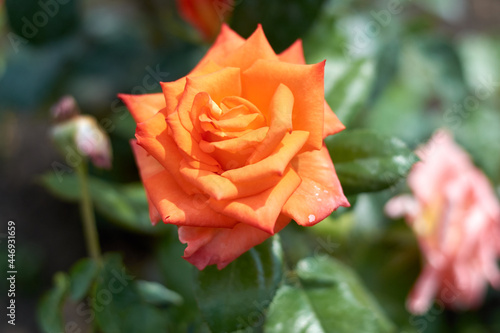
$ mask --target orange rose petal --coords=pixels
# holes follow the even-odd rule
[[[291,160],[302,148],[307,140],[309,133],[302,131],[294,131],[291,133],[287,133],[283,139],[282,142],[274,152],[266,158],[256,163],[239,168],[226,171],[221,175],[236,183],[243,182],[257,182],[262,181],[262,178],[273,174],[282,175],[284,174],[286,168]]]
[[[300,39],[296,41],[293,44],[280,54],[278,56],[279,60],[282,61],[295,64],[306,64],[303,49],[302,42]]]
[[[331,109],[326,101],[325,100],[324,106],[325,104],[324,111],[324,121],[323,138],[326,138],[327,136],[335,134],[345,129],[345,127],[340,121],[337,117],[336,115]]]
[[[266,232],[243,223],[238,223],[234,228],[230,229],[203,228],[187,227],[179,227],[178,231],[179,235],[179,240],[183,243],[187,243],[188,245],[184,253],[184,258],[200,270],[204,269],[208,265],[216,264],[218,269],[224,268],[232,261],[248,250],[266,240],[270,235]],[[280,231],[290,222],[290,218],[285,216],[279,216],[276,222],[276,232]]]
[[[216,128],[216,127],[213,119],[209,117],[206,113],[200,113],[197,120],[193,121],[193,125],[198,128],[198,124],[201,130],[200,132],[209,132],[217,129]],[[192,110],[191,115],[196,114]]]
[[[183,77],[175,81],[169,82],[160,82],[161,87],[165,101],[165,113],[168,114],[175,112],[176,109],[183,92],[186,85],[186,79],[187,78]]]
[[[302,180],[300,187],[295,191],[283,207],[283,213],[296,221],[299,225],[306,226],[310,226],[315,224],[324,219],[340,206],[349,207],[350,205],[343,193],[340,183],[338,179],[327,149],[324,147],[319,151],[315,151],[305,152],[298,155],[292,160],[292,165],[295,169]]]
[[[205,132],[204,135],[206,141],[213,142],[221,141],[230,139],[237,138],[250,133],[255,130],[249,129],[246,130],[231,132],[230,131],[214,130],[210,132]]]
[[[301,180],[297,174],[292,168],[288,168],[282,178],[277,184],[265,191],[253,196],[249,196],[230,200],[216,200],[210,197],[209,202],[212,209],[226,216],[229,216],[239,221],[260,229],[274,235],[276,220],[280,213],[283,206],[287,201],[295,190],[299,187]]]
[[[225,152],[232,153],[244,152],[246,150],[251,149],[252,152],[255,146],[264,140],[269,129],[268,127],[262,127],[244,134],[239,137],[219,141],[209,142],[203,140],[199,142],[202,150],[208,153],[213,153],[219,150],[223,153]]]
[[[213,211],[207,204],[207,197],[201,194],[187,195],[177,184],[170,173],[167,170],[143,181],[145,187],[153,202],[156,202],[156,206],[162,217],[165,223],[178,225],[208,227],[227,228],[231,228],[235,225],[236,221],[230,217],[219,214]],[[157,185],[162,183],[162,187]]]
[[[155,159],[145,151],[142,147],[138,146],[136,140],[130,140],[130,144],[136,160],[138,165],[140,159],[141,161],[141,166],[139,169],[141,179],[146,179],[152,176],[165,170],[163,166]],[[150,219],[153,225],[157,225],[157,222],[161,220],[161,216],[146,191],[146,195],[148,203]]]
[[[233,138],[237,138],[250,133],[256,128],[260,126],[267,126],[265,118],[260,111],[250,102],[238,96],[227,96],[220,102],[220,107],[212,103],[206,105],[211,111],[207,113],[213,118],[212,123],[208,123],[209,115],[201,115],[200,110],[195,110],[191,117],[197,117],[201,122],[200,127],[203,132],[203,136],[205,140],[211,142],[227,140]],[[258,115],[255,120],[243,128],[231,127],[231,122],[238,121],[239,118],[247,119],[251,115]],[[223,126],[229,125],[228,128]]]
[[[198,64],[193,70],[190,74],[196,73],[199,69],[206,65],[208,62],[212,61],[219,64],[224,63],[224,59],[232,52],[237,49],[245,43],[245,39],[240,36],[230,28],[227,24],[223,24],[221,28],[221,32],[212,46]]]
[[[212,198],[219,200],[229,200],[258,194],[268,189],[278,183],[282,177],[276,174],[268,175],[267,177],[261,178],[259,182],[250,181],[246,181],[235,183],[222,176],[210,171],[192,167],[183,162],[180,165],[180,171],[183,177],[195,187]]]
[[[214,119],[210,118],[207,114],[201,114],[198,119],[201,123],[201,128],[205,131],[217,130],[231,132],[236,132],[244,131],[247,129],[255,129],[263,127],[261,126],[266,126],[265,119],[260,113],[255,114],[241,114],[233,118],[221,119]],[[244,109],[244,105],[238,108],[240,109]]]
[[[150,118],[156,114],[160,110],[165,107],[165,99],[162,93],[155,93],[157,94],[134,95],[118,94],[118,96],[125,104],[129,110],[133,117],[136,123],[142,122]]]
[[[229,108],[223,101],[221,104],[221,108],[222,112],[221,114],[217,115],[216,119],[222,120],[226,120],[241,116],[246,116],[252,114],[262,114],[259,112],[254,112],[251,110],[249,110],[247,106],[243,104],[237,105],[233,107]]]
[[[194,98],[192,107],[189,113],[191,121],[193,125],[194,129],[197,133],[201,134],[200,138],[203,137],[203,133],[207,130],[205,127],[209,126],[212,131],[215,127],[211,124],[206,124],[200,119],[203,117],[207,117],[206,113],[214,114],[218,113],[222,113],[221,109],[218,105],[214,103],[209,94],[205,92],[201,92],[196,94]]]
[[[150,155],[141,147],[132,141],[131,144],[145,189],[150,202],[155,203],[155,207],[164,222],[178,225],[203,226],[230,228],[234,226],[236,222],[232,219],[215,212],[209,207],[206,196],[199,193],[189,195],[180,188],[172,175],[166,170],[162,166],[157,160]]]
[[[284,84],[291,90],[295,98],[293,110],[293,129],[306,131],[311,133],[308,140],[308,148],[321,149],[323,142],[324,100],[324,83],[323,79],[324,69],[324,62],[313,65],[298,65],[274,61],[264,60],[258,60],[247,70],[242,75],[242,84],[243,86],[242,97],[252,101],[261,111],[266,110],[279,84]]]
[[[207,165],[217,167],[219,164],[215,159],[208,154],[202,151],[197,142],[193,138],[191,134],[182,124],[179,118],[179,114],[176,112],[167,116],[166,120],[168,125],[172,132],[171,136],[175,142],[177,147],[183,154],[185,158],[189,159],[193,159]],[[165,133],[161,135],[169,135]]]
[[[255,151],[249,159],[247,164],[253,164],[270,155],[287,133],[292,131],[292,113],[294,102],[294,97],[289,88],[282,84],[280,84],[272,98],[269,108],[270,127],[266,137],[262,143],[257,147]]]
[[[221,102],[221,106],[227,108],[226,112],[220,115],[220,119],[234,118],[239,115],[247,114],[256,113],[262,114],[262,112],[251,102],[239,96],[225,96]],[[244,109],[239,108],[239,106],[244,106]]]
[[[169,114],[175,111],[179,102],[181,96],[184,91],[186,83],[186,77],[183,77],[175,81],[169,82],[161,82],[160,85],[161,85],[164,97],[164,105],[166,114]],[[190,73],[190,77],[204,75],[215,72],[223,68],[212,61],[208,61],[208,62],[195,71]]]
[[[166,163],[171,157],[167,159],[167,155],[176,150],[175,145],[167,133],[167,126],[163,113],[158,113],[147,120],[137,124],[135,137],[136,136],[138,144],[144,148],[147,152],[153,156],[167,169]],[[180,160],[181,157],[177,155],[177,159]]]
[[[188,76],[187,79],[186,86],[184,94],[190,94],[181,98],[183,99],[188,98],[190,108],[195,95],[200,92],[205,92],[209,94],[211,99],[217,104],[220,104],[223,99],[228,96],[239,96],[241,93],[241,86],[240,69],[233,67],[227,67],[212,73],[198,76]]]
[[[185,87],[186,80],[185,76],[175,81],[169,82],[161,82],[160,84],[162,88],[163,93],[165,102],[165,113],[168,114],[175,112],[176,109]]]
[[[199,102],[196,96],[201,92],[205,97],[207,93],[211,100],[216,104],[220,103],[225,96],[238,95],[241,93],[240,72],[238,68],[225,68],[216,72],[199,76],[186,78],[186,85],[183,92],[176,110],[181,123],[185,130],[174,132],[175,139],[180,132],[184,138],[192,137],[198,142],[201,138],[199,132],[193,131],[194,127],[191,116],[193,107],[197,106]],[[174,113],[166,114],[167,119],[176,119]]]
[[[203,66],[199,67],[194,71],[194,70],[190,72],[187,76],[192,78],[195,77],[208,74],[213,73],[220,70],[224,68],[212,60],[208,60]]]
[[[202,140],[200,143],[200,147],[203,151],[208,152],[218,161],[223,170],[228,170],[243,167],[246,163],[250,155],[254,152],[256,147],[261,144],[269,129],[268,127],[261,127],[244,134],[238,137],[231,138],[230,136],[224,140],[209,142]]]
[[[216,62],[224,66],[235,67],[240,68],[242,72],[251,66],[256,61],[259,59],[278,60],[278,58],[266,38],[260,23],[254,33],[237,49],[232,52],[225,58]]]
[[[210,141],[218,141],[242,136],[253,129],[262,126],[266,126],[265,119],[260,112],[255,106],[247,101],[235,96],[228,97],[223,99],[219,107],[210,97],[208,93],[204,92],[200,92],[195,96],[190,114],[191,121],[196,131],[199,132],[204,139]]]
[[[139,170],[141,177],[146,179],[151,177],[165,170],[164,166],[163,166],[151,155],[143,148],[139,144],[138,146],[137,140],[131,139],[130,144],[135,158],[138,166],[140,162]]]
[[[149,197],[149,196],[146,192],[147,202],[148,200],[149,216],[151,221],[153,225],[155,225],[160,221],[162,220],[160,213],[159,213],[154,204]]]
[[[229,131],[238,131],[250,128],[252,129],[259,128],[262,126],[266,126],[265,119],[260,113],[252,113],[254,114],[240,115],[233,118],[214,120],[214,123],[218,128]]]
[[[183,180],[178,169],[182,157],[175,143],[167,133],[167,125],[162,113],[158,113],[146,121],[137,124],[136,133],[137,143],[140,146],[163,166],[168,171],[172,174],[180,186],[189,194],[193,194],[191,185]]]
[[[157,159],[152,155],[151,155],[142,147],[138,144],[137,140],[130,140],[130,144],[137,164],[139,169],[140,175],[142,180],[150,178],[162,172],[167,171],[163,165],[159,163]],[[184,181],[181,176],[178,169],[178,163],[175,169],[174,177],[178,183],[184,185],[184,190],[188,195],[197,194],[199,193],[192,185]],[[150,216],[156,216],[155,212],[151,210],[151,205],[150,207]],[[147,193],[148,200],[152,203],[150,196]]]

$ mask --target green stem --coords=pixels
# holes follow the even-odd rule
[[[101,253],[95,219],[93,207],[89,191],[87,172],[87,166],[86,161],[81,163],[77,166],[77,170],[81,192],[80,205],[80,210],[86,242],[87,250],[91,258],[100,263],[101,257]]]

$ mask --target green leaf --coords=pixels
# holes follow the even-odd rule
[[[242,36],[246,38],[253,32],[258,24],[262,24],[266,36],[275,51],[279,53],[288,47],[299,38],[303,37],[315,20],[316,16],[320,13],[321,6],[324,0],[311,0],[307,1],[295,0],[276,0],[272,1],[262,0],[244,1],[240,0],[235,2],[234,8],[231,21],[231,27]]]
[[[42,175],[38,179],[39,183],[47,189],[50,193],[59,198],[64,200],[71,201],[78,201],[80,197],[80,191],[78,179],[75,174],[62,176],[58,177],[57,171],[53,172],[54,173],[48,172]]]
[[[160,224],[153,228],[149,216],[148,204],[144,189],[141,183],[121,184],[104,181],[94,177],[88,177],[90,193],[96,210],[108,219],[122,227],[135,231],[147,233],[156,233],[165,231],[164,225]],[[49,172],[40,177],[41,184],[56,196],[64,200],[73,201],[78,201],[80,197],[80,188],[78,180],[75,174],[66,174],[62,175],[55,172]]]
[[[355,130],[351,131],[346,131],[336,135],[327,137],[325,141],[335,166],[336,171],[345,193],[349,195],[365,192],[378,191],[389,187],[395,184],[406,176],[411,167],[417,160],[416,155],[399,139],[379,134],[366,130]]]
[[[118,254],[107,254],[103,260],[103,267],[99,273],[96,286],[93,297],[93,306],[96,317],[97,324],[104,333],[113,333],[118,332],[122,333],[135,332],[151,333],[156,332],[166,332],[168,327],[167,318],[167,313],[143,301],[134,282],[134,277],[128,273],[122,263],[121,258]]]
[[[371,53],[371,47],[364,47],[361,51],[357,42],[354,38],[353,30],[357,30],[360,23],[364,23],[365,19],[359,17],[358,12],[354,13],[350,5],[349,1],[340,2],[335,0],[326,0],[324,3],[316,20],[304,39],[304,50],[307,60],[312,63],[316,63],[321,61],[326,58],[337,58],[345,63],[349,63],[354,59],[358,59]]]
[[[500,65],[497,60],[500,56],[500,43],[497,38],[491,36],[487,36],[479,34],[471,34],[460,39],[458,47],[458,52],[464,72],[464,77],[471,93],[478,97],[478,95],[487,100],[481,102],[494,102],[493,98],[489,99],[498,87],[498,83],[500,79]]]
[[[107,332],[128,333],[133,333],[137,332],[146,333],[169,332],[167,324],[167,313],[152,306],[145,306],[141,304],[131,304],[122,312],[123,314],[120,318],[121,321],[120,330],[116,331],[109,331]]]
[[[182,257],[184,252],[185,245],[178,241],[177,227],[173,225],[166,226],[171,230],[170,234],[163,237],[156,251],[156,259],[160,266],[160,269],[163,277],[162,281],[164,285],[180,294],[184,300],[182,305],[169,308],[169,316],[171,320],[173,332],[185,332],[189,331],[198,332],[204,332],[204,327],[208,332],[208,328],[202,318],[194,294],[194,275],[193,273],[196,268]]]
[[[13,32],[32,43],[37,44],[42,44],[52,42],[63,37],[76,30],[79,23],[79,5],[78,1],[48,2],[40,4],[40,2],[35,0],[26,0],[21,3],[14,0],[7,0],[5,4],[8,21]],[[52,18],[57,15],[55,19]]]
[[[402,332],[417,332],[422,327],[413,325],[413,320],[404,305],[407,299],[408,295],[420,272],[420,252],[415,236],[409,226],[402,220],[388,222],[383,222],[383,205],[391,195],[390,191],[376,193],[358,195],[359,207],[355,206],[355,212],[357,225],[351,236],[350,241],[343,246],[344,253],[351,266],[363,278],[365,286],[370,290],[384,308],[386,313]]]
[[[361,59],[356,60],[351,63],[340,62],[333,59],[327,58],[327,62],[325,66],[325,98],[329,105],[343,124],[348,127],[354,120],[356,116],[368,99],[369,92],[374,78],[375,66],[373,60]]]
[[[182,296],[175,292],[167,288],[161,284],[156,282],[146,281],[141,280],[136,282],[137,289],[143,300],[149,303],[160,306],[173,304],[174,305],[181,305],[183,302]]]
[[[486,130],[500,127],[500,115],[497,109],[479,106],[479,108],[470,114],[470,117],[459,126],[451,127],[457,142],[460,144],[469,152],[475,163],[487,176],[495,182],[498,182],[500,178],[500,132],[495,130]]]
[[[374,74],[375,78],[371,87],[369,102],[369,106],[373,106],[378,97],[384,93],[386,89],[395,77],[398,71],[400,52],[400,36],[397,35],[384,42],[377,56]]]
[[[432,133],[433,124],[436,120],[436,116],[431,113],[424,113],[421,111],[426,109],[426,102],[429,98],[428,93],[415,88],[406,81],[396,77],[379,97],[372,108],[365,115],[363,119],[364,127],[383,135],[395,136],[410,144],[415,144],[421,142]],[[414,86],[415,82],[410,83]],[[414,80],[421,82],[415,78]]]
[[[347,9],[342,7],[347,5],[336,1],[326,1],[317,20],[304,40],[304,49],[306,57],[308,63],[317,63],[326,59],[325,68],[325,99],[343,124],[349,127],[368,100],[370,90],[375,78],[375,61],[366,54],[358,55],[353,55],[350,49],[355,44],[350,38],[345,28],[339,25],[340,20]]]
[[[198,273],[195,288],[195,292],[202,314],[213,332],[229,332],[250,327],[257,328],[263,326],[266,310],[271,302],[278,286],[282,279],[283,267],[283,257],[279,238],[276,236],[253,248],[239,257],[225,268],[219,271],[215,266],[210,266]]]
[[[80,260],[75,264],[72,267],[69,272],[70,278],[70,298],[74,301],[78,301],[82,299],[88,292],[97,274],[98,270],[98,265],[93,259],[85,258]]]
[[[38,306],[37,316],[39,324],[44,332],[50,333],[57,332],[64,332],[64,327],[62,314],[62,310],[69,287],[69,277],[64,273],[60,272],[55,274],[54,279],[54,287],[43,296]]]
[[[348,267],[334,259],[325,257],[305,258],[297,264],[296,273],[298,279],[295,283],[282,286],[278,291],[271,305],[265,327],[265,333],[298,332],[331,333],[342,333],[361,332],[368,333],[391,332],[395,330],[393,325],[385,316],[374,299],[366,290],[358,278]]]
[[[193,287],[194,279],[193,271],[194,267],[189,262],[182,258],[186,246],[178,241],[178,236],[177,227],[173,225],[166,226],[170,229],[171,233],[163,237],[156,251],[156,259],[160,265],[160,269],[164,278],[165,285],[169,288],[177,291],[182,297],[185,302],[183,306],[189,305],[196,306]]]

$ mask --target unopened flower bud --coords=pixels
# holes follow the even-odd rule
[[[111,166],[111,148],[109,139],[106,133],[97,123],[94,117],[84,115],[73,118],[76,125],[75,141],[78,149],[82,154],[89,157],[94,165],[100,168],[104,168],[109,169]]]
[[[112,155],[110,142],[106,132],[100,127],[95,118],[89,115],[80,115],[77,104],[72,96],[64,96],[56,105],[52,107],[52,113],[57,122],[52,129],[52,136],[59,150],[66,156],[69,151],[76,152],[82,156],[88,157],[96,167],[109,169],[111,166],[111,159]]]
[[[56,104],[51,107],[51,113],[56,122],[59,122],[67,120],[81,113],[80,112],[77,104],[75,100],[72,96],[66,95],[61,98]]]

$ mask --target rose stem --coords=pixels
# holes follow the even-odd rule
[[[87,161],[83,161],[77,166],[77,170],[81,191],[80,206],[80,210],[83,226],[87,250],[91,258],[99,263],[101,259],[101,253],[95,219],[92,201],[91,201],[88,184],[87,169]]]

